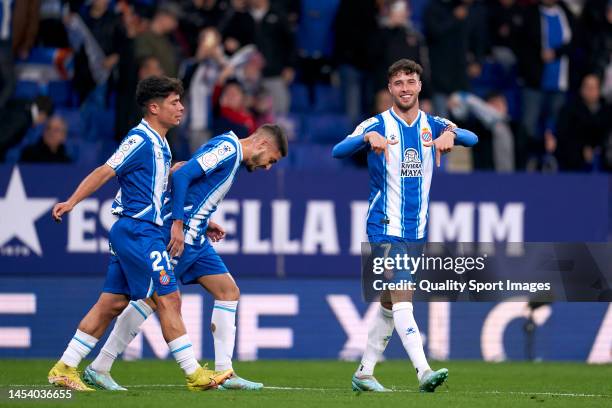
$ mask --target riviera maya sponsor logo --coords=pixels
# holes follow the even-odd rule
[[[404,152],[404,157],[402,162],[401,171],[401,177],[421,177],[423,176],[421,159],[419,158],[419,154],[417,150],[413,148],[407,148]]]

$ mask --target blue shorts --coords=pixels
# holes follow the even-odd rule
[[[197,244],[193,245],[185,244],[183,254],[175,260],[178,262],[174,268],[174,272],[177,278],[184,284],[197,284],[197,279],[202,276],[213,275],[228,273],[228,269],[213,247],[207,238],[202,245]],[[170,229],[164,229],[168,243],[170,239]]]
[[[422,254],[425,246],[426,240],[425,238],[419,239],[411,239],[381,234],[368,236],[368,241],[372,244],[377,244],[373,250],[373,256],[378,257],[386,257],[393,258],[398,254],[402,256],[405,254],[411,257],[420,257]],[[393,277],[389,280],[394,282],[405,281],[415,282],[415,276],[407,269],[402,269],[398,271],[393,271]],[[388,247],[384,247],[379,244],[392,244]]]
[[[149,297],[156,291],[159,296],[175,292],[178,288],[173,269],[166,251],[166,243],[161,227],[149,222],[122,216],[112,227],[109,234],[111,257],[104,286],[103,292],[127,295],[133,300]]]

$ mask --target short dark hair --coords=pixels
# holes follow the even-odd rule
[[[388,80],[389,80],[396,75],[400,73],[404,73],[409,74],[416,73],[420,78],[422,74],[423,70],[422,66],[416,62],[412,60],[403,58],[397,61],[390,66],[388,70]]]
[[[151,76],[153,77],[146,78],[140,81],[137,86],[136,95],[136,100],[139,106],[140,106],[144,109],[149,102],[155,99],[164,99],[173,93],[175,93],[182,97],[184,91],[181,80],[164,76]]]
[[[286,157],[288,153],[288,141],[287,137],[285,133],[281,127],[275,124],[264,124],[258,128],[257,132],[262,131],[266,132],[268,136],[272,139],[281,154],[282,157]]]

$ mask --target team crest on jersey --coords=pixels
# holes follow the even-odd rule
[[[163,285],[168,285],[170,282],[170,277],[163,268],[160,273],[159,280],[160,284]]]
[[[428,142],[432,140],[432,134],[430,129],[429,128],[425,128],[421,130],[421,138],[423,142]]]
[[[401,177],[422,177],[423,174],[422,169],[422,163],[417,150],[413,148],[407,148],[404,152],[404,157],[402,162],[401,171]]]

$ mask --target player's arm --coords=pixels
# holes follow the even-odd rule
[[[423,146],[428,147],[434,146],[435,152],[436,166],[440,167],[442,155],[450,152],[455,145],[470,147],[476,144],[478,140],[477,136],[472,132],[468,130],[459,128],[453,123],[445,119],[434,117],[431,121],[434,135],[434,139],[423,143]]]
[[[90,173],[80,184],[68,200],[55,205],[52,211],[52,215],[55,221],[60,222],[62,215],[70,211],[81,201],[95,192],[109,180],[115,176],[115,171],[108,164],[103,164]]]
[[[454,133],[455,137],[454,136],[454,141],[455,145],[458,145],[466,147],[471,147],[478,143],[478,139],[477,135],[470,131],[466,129],[458,128],[451,129],[446,132]]]
[[[454,145],[458,145],[466,147],[473,147],[478,141],[478,137],[471,131],[457,127],[454,123],[446,119],[438,117],[429,117],[433,128],[434,140],[442,139],[440,143],[444,140],[445,142],[452,139]]]
[[[377,154],[385,150],[384,148],[379,150],[380,145],[382,140],[376,137],[377,135],[384,139],[379,132],[382,132],[379,125],[380,123],[378,117],[372,117],[359,124],[353,132],[342,141],[334,146],[332,153],[332,157],[342,159],[350,156],[369,145],[375,150]]]
[[[351,135],[347,136],[344,140],[335,145],[332,151],[332,157],[339,159],[349,157],[363,148],[367,145],[366,138],[365,139],[366,134],[361,134],[357,135]]]
[[[173,222],[171,228],[171,238],[167,248],[171,257],[180,256],[184,248],[184,234],[183,229],[184,205],[188,188],[192,181],[206,174],[196,159],[191,159],[174,172],[171,180],[172,186],[172,216]]]

